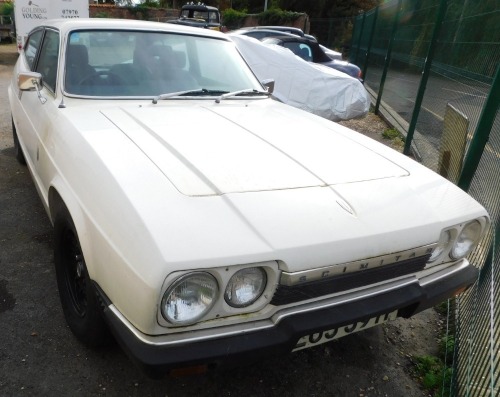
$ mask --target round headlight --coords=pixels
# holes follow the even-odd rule
[[[450,253],[450,257],[455,260],[465,257],[474,247],[479,240],[481,235],[482,228],[480,222],[476,220],[469,223],[465,225],[460,234],[456,240]]]
[[[233,307],[239,308],[248,306],[255,302],[262,294],[266,286],[267,280],[266,272],[261,268],[255,267],[253,268],[248,268],[240,270],[233,275],[229,281],[225,290],[224,297],[227,304]]]
[[[194,323],[201,318],[213,307],[218,295],[218,285],[216,280],[211,274],[203,272],[197,272],[184,275],[178,279],[168,288],[163,297],[161,304],[161,311],[164,318],[169,322],[176,325],[185,325]]]
[[[450,243],[451,239],[451,236],[450,231],[446,230],[446,231],[441,232],[441,234],[438,242],[436,247],[432,253],[428,261],[428,262],[432,262],[436,260],[448,247]]]

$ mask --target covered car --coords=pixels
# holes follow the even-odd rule
[[[470,263],[466,256],[478,243],[491,222],[485,209],[460,189],[419,164],[347,128],[272,99],[240,55],[232,41],[222,33],[184,26],[131,20],[71,19],[44,21],[28,35],[26,49],[19,56],[8,91],[16,157],[26,163],[54,229],[54,265],[62,308],[70,330],[84,344],[97,347],[108,340],[109,331],[134,361],[151,376],[162,376],[173,368],[232,366],[317,345],[398,317],[408,317],[466,289],[477,279],[479,263]]]
[[[308,62],[297,56],[290,50],[277,45],[267,45],[255,39],[241,35],[229,35],[257,77],[262,80],[273,79],[275,83],[273,95],[282,102],[307,111],[333,121],[346,120],[365,116],[369,110],[370,100],[368,93],[360,81],[334,69],[318,64]]]

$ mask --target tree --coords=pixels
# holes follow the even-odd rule
[[[367,11],[379,5],[380,0],[318,0],[314,1],[306,0],[277,0],[278,4],[281,9],[290,10],[298,12],[304,12],[313,18],[337,18],[352,17],[358,15],[360,12]]]
[[[14,13],[14,8],[13,3],[4,3],[0,5],[0,15],[13,15]]]

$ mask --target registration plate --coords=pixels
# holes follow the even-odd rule
[[[301,337],[298,341],[293,351],[296,351],[311,347],[331,341],[353,333],[355,333],[397,318],[397,310],[390,313],[380,315],[369,319],[365,321],[359,321],[355,323],[324,331]]]

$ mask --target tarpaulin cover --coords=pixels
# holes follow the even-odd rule
[[[368,94],[361,82],[337,70],[318,64],[308,62],[295,55],[289,50],[281,46],[264,44],[253,38],[242,35],[229,35],[259,80],[271,79],[275,80],[274,96],[282,102],[334,121],[351,119],[365,116],[369,110],[370,102]]]

